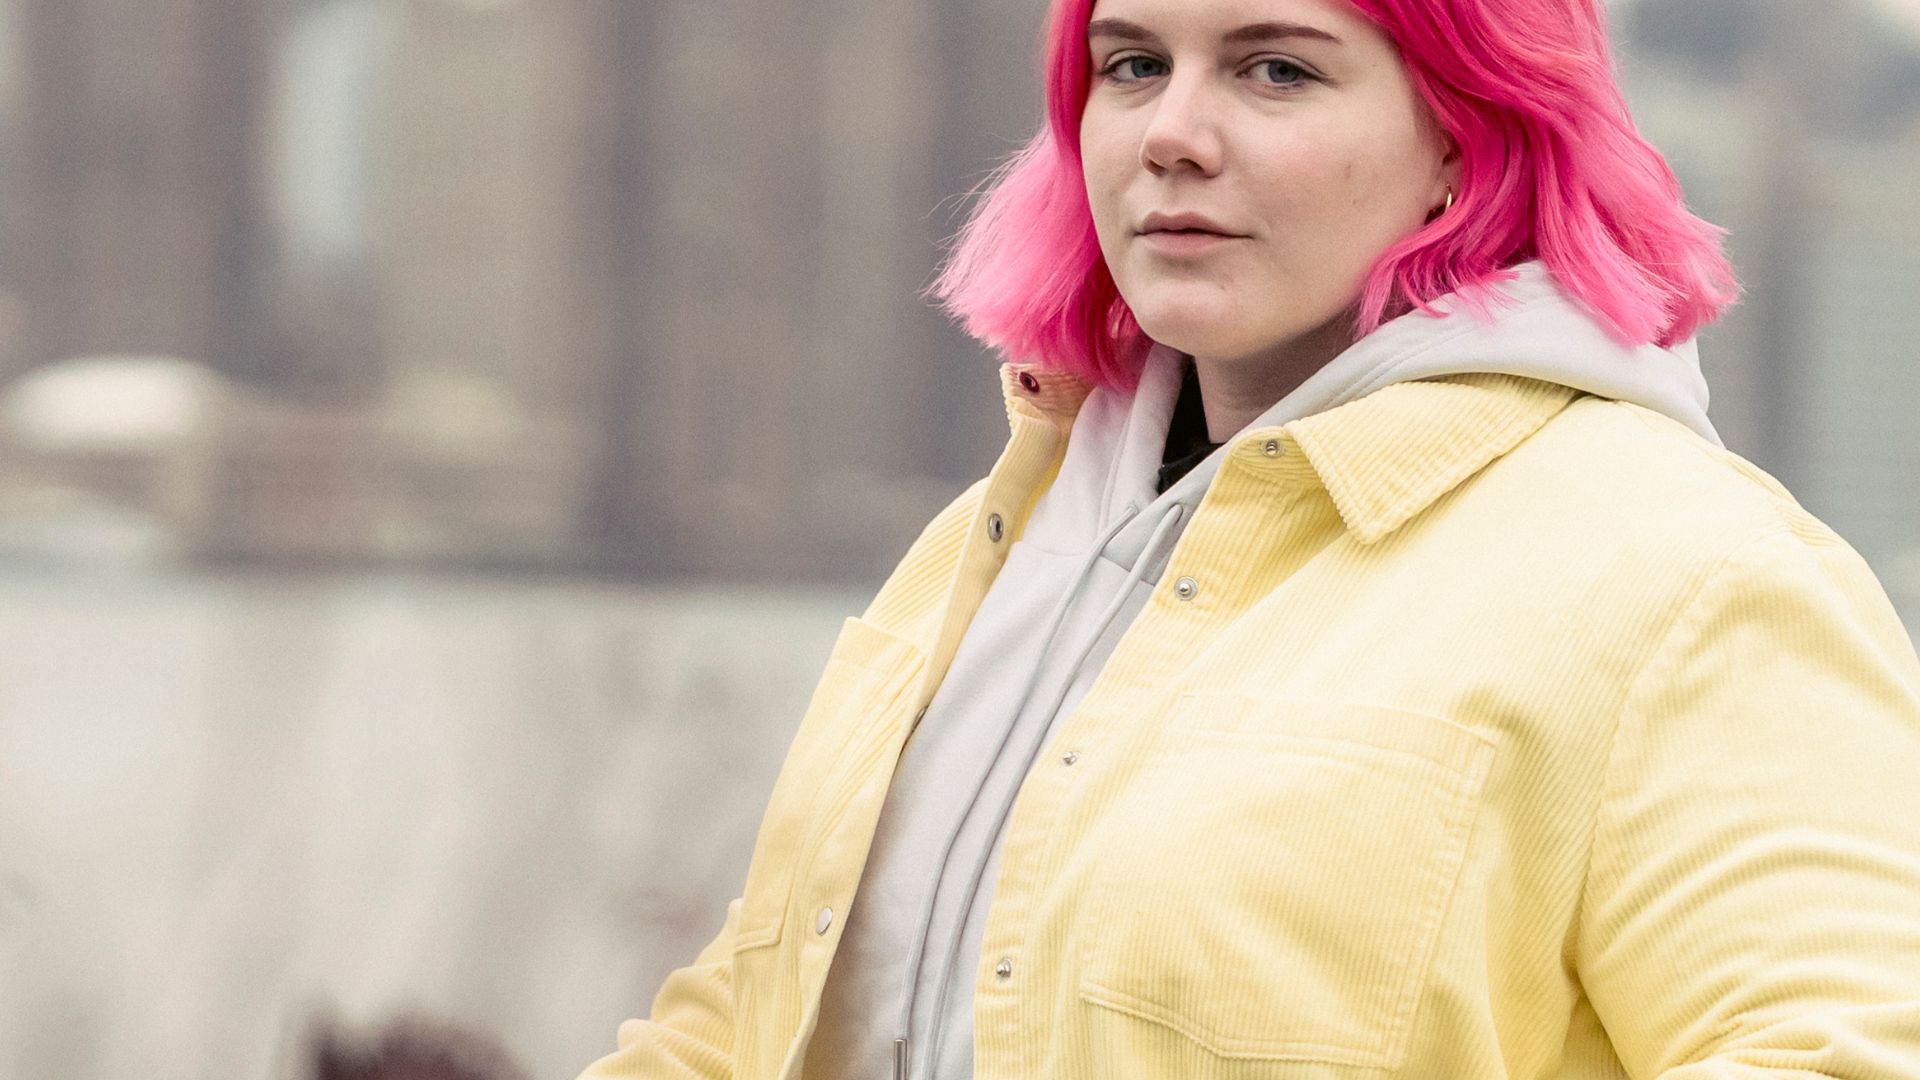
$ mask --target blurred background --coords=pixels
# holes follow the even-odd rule
[[[788,3],[765,0],[0,0],[0,1078],[308,1078],[330,1040],[370,1040],[397,1015],[458,1027],[500,1076],[572,1077],[719,926],[793,725],[842,618],[859,610],[926,519],[991,464],[1006,434],[994,360],[919,299],[974,185],[1038,126],[1038,0]],[[1920,610],[1920,0],[1639,0],[1613,4],[1624,82],[1645,132],[1669,156],[1700,215],[1727,227],[1748,298],[1701,339],[1716,423],[1729,446],[1779,478],[1867,557],[1912,628]]]

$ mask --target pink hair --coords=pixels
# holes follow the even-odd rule
[[[1506,267],[1541,258],[1554,280],[1627,344],[1676,344],[1719,317],[1740,292],[1720,243],[1725,231],[1688,212],[1677,180],[1662,156],[1638,133],[1617,83],[1600,0],[1350,0],[1391,38],[1429,110],[1462,151],[1462,189],[1451,211],[1385,250],[1367,275],[1358,306],[1355,336],[1369,334],[1389,318],[1456,291],[1469,309],[1486,317],[1486,289],[1511,276]],[[1085,190],[1077,133],[1092,74],[1084,33],[1095,0],[1052,0],[1045,48],[1047,125],[995,172],[929,292],[977,338],[1010,356],[1070,372],[1104,386],[1132,388],[1148,341],[1119,293],[1099,250]]]

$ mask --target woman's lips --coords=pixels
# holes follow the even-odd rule
[[[1196,255],[1210,253],[1230,243],[1247,238],[1200,230],[1158,230],[1141,233],[1141,239],[1157,252],[1172,255]]]

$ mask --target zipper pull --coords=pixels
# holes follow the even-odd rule
[[[904,1037],[894,1040],[894,1061],[893,1076],[894,1080],[907,1080],[908,1040]]]

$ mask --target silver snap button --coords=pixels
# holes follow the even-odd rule
[[[1011,978],[1013,967],[1010,959],[1006,958],[1002,958],[997,965],[995,969],[996,976],[1000,981],[1005,981]]]
[[[830,907],[823,907],[818,914],[815,926],[817,934],[825,934],[831,925],[834,913]]]
[[[1191,577],[1182,576],[1175,584],[1175,591],[1177,596],[1184,601],[1193,599],[1198,593],[1198,583]]]
[[[1062,763],[1067,766],[1073,766],[1079,759],[1079,755],[1077,751],[1069,751],[1062,755]]]
[[[998,513],[990,513],[987,520],[987,534],[990,540],[997,543],[1002,537],[1004,533],[1004,520]]]
[[[1281,453],[1281,445],[1279,440],[1275,438],[1271,438],[1266,440],[1263,446],[1263,451],[1266,456],[1271,457],[1278,457]]]

